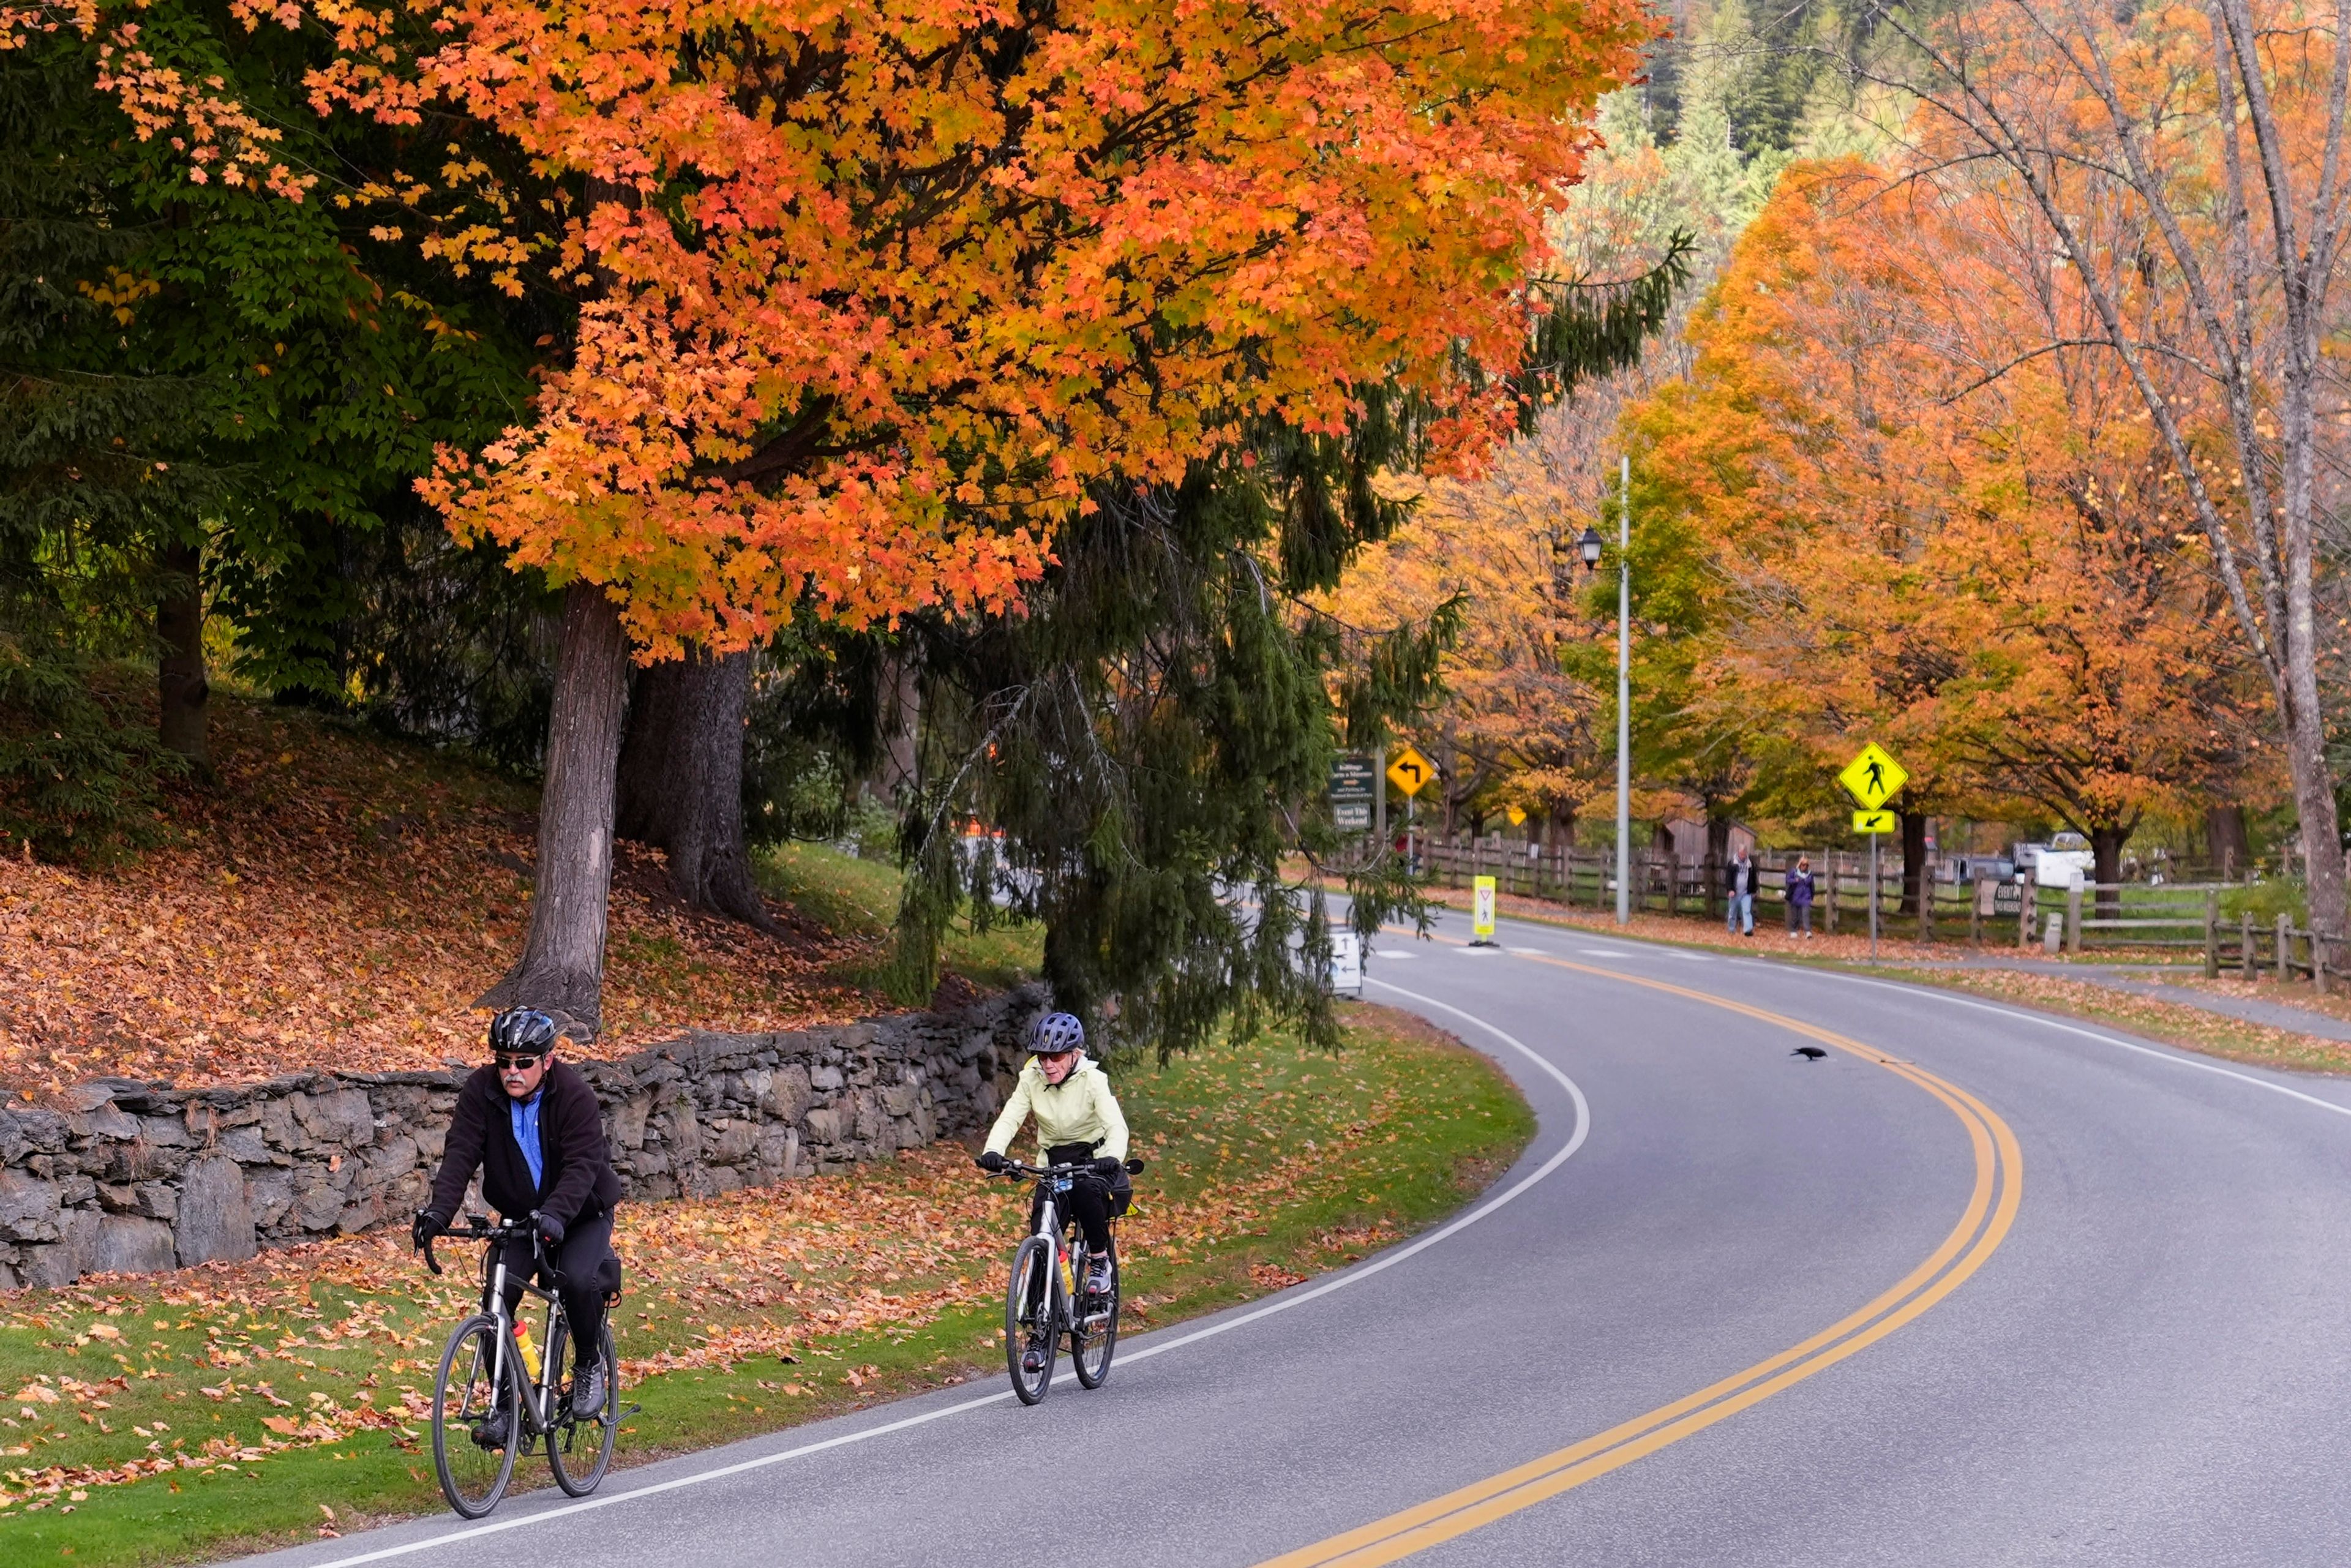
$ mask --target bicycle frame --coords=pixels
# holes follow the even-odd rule
[[[535,1280],[542,1267],[553,1271],[546,1258],[544,1239],[534,1225],[521,1221],[492,1226],[485,1216],[475,1215],[469,1228],[444,1233],[457,1239],[490,1241],[484,1253],[481,1312],[493,1317],[497,1325],[497,1346],[492,1370],[493,1385],[508,1375],[508,1357],[518,1357],[514,1342],[515,1319],[504,1302],[508,1274],[503,1241],[528,1232],[533,1243],[532,1278],[522,1284],[524,1296],[537,1298],[546,1304],[541,1342],[541,1367],[537,1382],[522,1376],[517,1382],[528,1396],[517,1401],[529,1436],[545,1436],[554,1428],[559,1380],[559,1354],[576,1354],[569,1344],[556,1343],[555,1326],[560,1322],[569,1341],[569,1325],[557,1291],[540,1287]],[[428,1267],[435,1273],[441,1272],[428,1242],[425,1251]]]
[[[1078,1286],[1071,1260],[1072,1255],[1090,1263],[1092,1253],[1081,1237],[1074,1249],[1064,1246],[1061,1233],[1064,1224],[1059,1201],[1091,1167],[1080,1166],[1060,1166],[1042,1168],[1014,1165],[1007,1167],[1037,1176],[1041,1199],[1038,1206],[1038,1226],[1032,1234],[1046,1240],[1049,1249],[1047,1320],[1055,1331],[1065,1328],[1088,1329],[1099,1324],[1109,1314],[1100,1312],[1081,1321],[1074,1317]]]

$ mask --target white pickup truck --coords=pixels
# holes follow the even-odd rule
[[[2048,844],[2027,843],[2017,846],[2016,860],[2020,870],[2031,872],[2038,887],[2066,889],[2091,882],[2095,874],[2095,854],[2084,835],[2069,831],[2056,833]]]

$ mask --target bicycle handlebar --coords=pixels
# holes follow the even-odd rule
[[[424,1239],[421,1249],[429,1271],[437,1276],[444,1272],[433,1250],[435,1240],[444,1238],[469,1241],[506,1240],[528,1232],[534,1239],[535,1264],[543,1249],[543,1239],[538,1231],[537,1216],[533,1214],[519,1219],[494,1223],[485,1215],[472,1215],[464,1228],[452,1227]]]
[[[1095,1174],[1095,1163],[1092,1161],[1071,1164],[1059,1164],[1048,1166],[1034,1166],[1008,1159],[997,1174],[1042,1179],[1058,1176]],[[1142,1159],[1130,1157],[1122,1164],[1129,1175],[1141,1175],[1146,1166]]]

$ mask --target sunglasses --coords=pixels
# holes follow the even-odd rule
[[[501,1052],[494,1054],[494,1063],[501,1072],[529,1071],[544,1059],[544,1053],[509,1054]]]

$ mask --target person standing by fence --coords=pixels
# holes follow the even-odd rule
[[[1810,866],[1808,856],[1800,855],[1794,865],[1783,873],[1788,930],[1808,940],[1812,934],[1811,916],[1814,893],[1814,877]]]
[[[1727,871],[1727,929],[1732,934],[1752,936],[1756,870],[1746,849],[1742,847],[1736,853]]]

